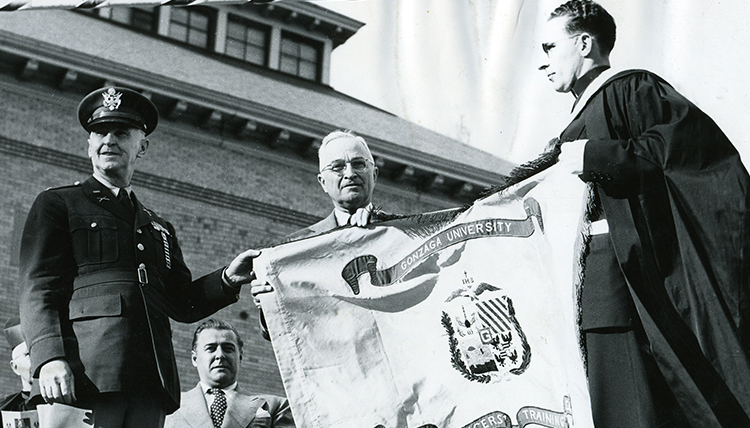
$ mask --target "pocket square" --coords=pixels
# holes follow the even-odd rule
[[[256,412],[255,416],[252,421],[248,428],[271,428],[272,424],[271,416],[268,410],[263,407],[259,407]],[[268,406],[265,403],[264,406]]]

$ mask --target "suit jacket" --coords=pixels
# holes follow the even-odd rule
[[[594,185],[609,226],[611,243],[628,291],[649,341],[649,347],[687,417],[696,426],[750,426],[750,300],[747,257],[750,252],[750,180],[737,151],[713,120],[656,75],[642,70],[632,70],[614,75],[599,86],[586,89],[579,102],[577,115],[562,135],[563,142],[587,138],[582,179]]]
[[[222,428],[291,428],[295,426],[287,399],[282,397],[270,395],[251,396],[242,394],[239,390],[234,398],[228,405],[222,424]],[[165,428],[214,428],[201,387],[199,385],[189,391],[182,393],[181,407],[174,413],[165,419]]]
[[[32,374],[38,378],[40,366],[53,359],[62,358],[70,364],[75,376],[77,398],[90,397],[98,392],[153,391],[160,398],[168,414],[179,406],[179,384],[171,339],[170,317],[181,322],[195,322],[238,300],[237,291],[225,286],[221,279],[221,269],[195,281],[185,263],[172,225],[144,207],[134,198],[135,214],[117,200],[109,189],[91,177],[85,182],[71,186],[49,189],[38,195],[29,213],[22,237],[20,318],[23,331],[30,350]]]
[[[302,229],[289,235],[285,238],[284,242],[288,242],[316,235],[332,230],[338,227],[335,215],[333,210],[329,215],[320,221],[312,225]]]

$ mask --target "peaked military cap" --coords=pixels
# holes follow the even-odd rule
[[[24,342],[20,325],[20,321],[18,317],[10,319],[6,321],[3,331],[7,341],[9,344],[11,349],[13,349],[20,344]]]
[[[88,94],[80,103],[78,107],[78,117],[83,128],[90,132],[93,126],[104,123],[123,123],[134,127],[143,130],[147,135],[154,131],[158,122],[158,110],[150,100],[136,91],[122,87],[104,87]]]

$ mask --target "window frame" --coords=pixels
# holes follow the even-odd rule
[[[225,38],[225,43],[223,55],[233,59],[260,66],[268,69],[269,65],[272,27],[237,14],[229,13],[227,16],[227,20]],[[255,30],[262,34],[264,40],[262,46],[254,43],[248,39],[248,29]],[[243,27],[243,32],[244,40],[240,40],[230,35],[230,26],[234,24],[239,25]],[[248,47],[252,47],[257,51],[262,51],[262,59],[261,63],[254,61],[248,59]],[[228,53],[229,45],[234,41],[242,46],[242,58]],[[257,56],[252,57],[257,59]]]
[[[321,80],[322,72],[324,49],[324,44],[320,41],[289,31],[281,30],[281,38],[279,46],[279,71],[283,73],[295,76],[307,80],[318,82]],[[301,72],[301,63],[309,64],[313,64],[315,69],[313,78],[308,77]],[[315,55],[315,62],[304,58],[303,47],[311,48]],[[285,51],[285,42],[295,43],[297,52],[293,55]],[[295,65],[295,73],[285,70],[285,60],[294,59]]]
[[[171,40],[198,49],[212,51],[215,49],[216,32],[216,19],[217,11],[211,8],[198,6],[184,7],[177,7],[171,6],[169,12],[169,16],[167,22],[166,37]],[[205,33],[205,45],[201,44],[195,44],[190,41],[193,31],[203,33],[202,29],[191,26],[194,16],[201,16],[207,18]],[[182,26],[185,30],[184,37],[175,37],[173,30],[175,25]],[[186,24],[175,19],[175,11],[185,12],[187,16]]]

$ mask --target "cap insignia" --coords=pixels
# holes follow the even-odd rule
[[[109,88],[106,92],[102,93],[103,98],[104,98],[103,102],[103,106],[107,107],[111,111],[118,109],[121,103],[121,99],[122,93],[116,92],[114,88]]]

